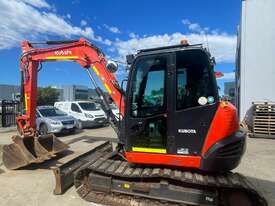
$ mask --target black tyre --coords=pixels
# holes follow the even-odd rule
[[[81,120],[78,120],[77,123],[76,127],[78,128],[76,129],[81,129],[79,130],[83,129],[83,124]]]
[[[46,124],[41,124],[39,128],[39,133],[40,135],[44,135],[48,134],[48,129]]]
[[[77,128],[75,127],[71,129],[68,131],[72,134],[74,134],[75,133]]]

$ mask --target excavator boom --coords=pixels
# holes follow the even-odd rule
[[[89,69],[91,68],[102,83],[116,105],[117,105],[122,116],[124,115],[124,101],[123,93],[118,83],[114,74],[112,73],[117,66],[112,61],[111,63],[107,61],[103,52],[98,48],[82,37],[80,40],[60,41],[49,41],[44,43],[50,47],[42,48],[35,48],[32,43],[25,41],[22,42],[22,53],[20,61],[20,68],[22,76],[22,80],[21,84],[22,90],[21,98],[24,105],[24,114],[18,116],[17,121],[18,129],[21,135],[12,137],[14,143],[9,145],[4,145],[3,161],[6,167],[10,169],[16,169],[27,165],[31,163],[39,163],[56,156],[54,155],[68,148],[68,146],[59,140],[52,134],[42,136],[38,134],[36,122],[37,86],[37,78],[40,67],[43,62],[56,61],[73,61],[81,65],[87,72],[93,83],[98,94],[102,101],[102,107],[103,109],[110,119],[112,124],[117,132],[119,131],[117,128],[117,120],[114,115],[103,92],[99,86],[98,87],[95,80]]]
[[[107,91],[115,103],[119,108],[122,115],[124,114],[124,103],[121,91],[118,83],[114,74],[109,72],[106,67],[107,61],[104,54],[94,45],[89,42],[86,39],[82,38],[78,41],[50,41],[45,43],[56,46],[48,48],[33,48],[31,43],[27,41],[22,41],[22,53],[20,65],[23,78],[23,85],[24,93],[23,97],[25,105],[26,114],[18,118],[20,128],[23,128],[23,132],[31,128],[31,129],[35,130],[36,126],[35,121],[37,90],[37,75],[39,70],[39,66],[42,62],[55,61],[73,61],[80,64],[83,68],[87,70],[91,68],[101,81]],[[22,121],[26,124],[23,127]]]

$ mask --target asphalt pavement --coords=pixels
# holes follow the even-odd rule
[[[53,195],[53,190],[55,185],[55,181],[53,173],[49,167],[61,164],[95,147],[104,141],[109,140],[115,142],[117,141],[116,136],[111,127],[102,127],[104,128],[90,129],[86,129],[75,134],[71,135],[60,135],[58,138],[70,145],[70,149],[66,153],[56,158],[38,165],[34,165],[26,168],[13,171],[8,170],[0,163],[0,205],[19,206],[59,206],[64,205],[69,206],[84,205],[94,205],[96,204],[86,202],[79,197],[73,187],[68,190],[64,195]],[[275,206],[275,140],[267,139],[251,139],[249,138],[247,142],[247,150],[240,165],[235,171],[247,176],[256,187],[258,191],[262,192],[268,201],[270,206]],[[0,145],[12,143],[10,137],[16,134],[16,131],[9,131],[7,132],[0,132]]]

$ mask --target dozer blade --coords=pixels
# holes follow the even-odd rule
[[[12,137],[13,143],[9,145],[3,145],[3,162],[6,168],[11,169],[17,169],[28,165],[32,163],[40,163],[51,158],[56,156],[55,154],[60,152],[66,150],[69,146],[56,138],[53,134],[48,134],[50,135],[45,135],[37,137],[25,137],[23,138],[17,135]]]

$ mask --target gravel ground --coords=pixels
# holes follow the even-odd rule
[[[0,170],[0,205],[21,206],[41,206],[45,205],[57,206],[64,205],[68,206],[83,205],[94,205],[96,204],[86,202],[78,197],[73,187],[68,190],[64,195],[56,196],[52,193],[55,184],[53,174],[49,167],[68,161],[76,156],[93,148],[105,140],[109,140],[116,141],[115,134],[110,127],[103,127],[105,128],[90,129],[86,129],[73,135],[59,136],[61,140],[70,144],[70,149],[66,155],[44,163],[39,165],[35,165],[27,168],[14,171],[8,171],[1,163]],[[262,192],[268,201],[270,206],[275,206],[275,140],[265,139],[248,139],[247,150],[241,164],[235,171],[239,172],[245,175],[254,183],[258,190]],[[11,143],[10,137],[17,132],[12,131],[10,132],[0,132],[0,145]]]

